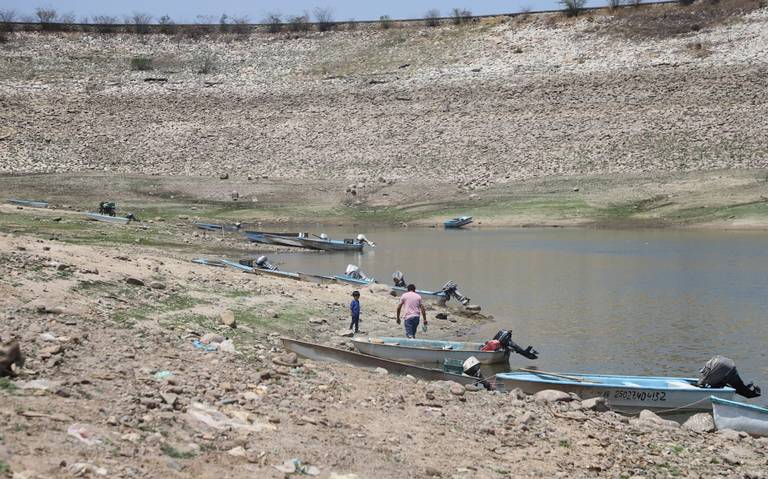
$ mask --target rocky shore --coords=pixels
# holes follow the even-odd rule
[[[432,383],[349,366],[307,361],[282,351],[280,334],[349,347],[336,331],[347,327],[346,308],[350,288],[300,283],[194,265],[182,256],[151,248],[83,246],[6,233],[0,236],[0,337],[18,339],[28,359],[18,378],[0,380],[0,471],[12,478],[83,477],[296,477],[306,474],[327,478],[474,477],[765,477],[767,441],[732,432],[713,433],[710,415],[698,415],[682,425],[645,411],[637,418],[604,411],[604,403],[551,392],[529,397],[517,391],[505,393],[468,390],[455,383]],[[371,334],[397,334],[393,318],[394,301],[383,286],[362,289],[364,308],[362,328]],[[430,334],[457,335],[479,321],[448,310],[450,321],[433,320]],[[227,338],[229,346],[210,352],[195,347],[194,340]]]

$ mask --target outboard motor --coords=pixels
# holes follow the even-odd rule
[[[368,240],[366,236],[362,234],[358,234],[355,240],[359,243],[366,243],[370,245],[371,247],[375,247],[375,244],[369,240]]]
[[[328,235],[324,233],[321,233],[319,236],[320,239],[324,240],[328,240]]]
[[[395,271],[397,272],[393,273],[392,278],[396,287],[400,287],[405,288],[406,284],[404,275],[405,274],[400,271]]]
[[[267,257],[263,255],[259,257],[258,257],[255,263],[256,267],[260,269],[263,269],[273,271],[277,271],[278,267],[274,265],[269,262]]]
[[[465,375],[477,378],[479,379],[478,383],[482,384],[485,389],[489,390],[493,389],[491,385],[487,380],[485,380],[480,370],[481,364],[477,358],[472,356],[464,361],[463,366],[463,371]]]
[[[348,276],[355,279],[364,280],[370,279],[362,272],[358,266],[352,264],[348,264],[345,273]]]
[[[457,299],[461,304],[465,306],[470,303],[470,298],[463,295],[458,290],[458,286],[454,281],[449,281],[443,285],[442,290],[446,294],[447,298],[453,297]]]
[[[508,353],[513,351],[529,359],[534,360],[538,358],[538,352],[530,344],[525,350],[512,340],[511,332],[505,330],[501,330],[494,336],[493,340],[499,341],[500,344]]]
[[[761,388],[751,383],[745,385],[738,372],[733,360],[718,355],[710,359],[700,371],[697,386],[704,388],[721,388],[725,386],[732,386],[736,391],[736,393],[747,398],[753,398],[761,395]]]

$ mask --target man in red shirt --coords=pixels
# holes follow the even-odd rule
[[[415,338],[417,329],[419,324],[420,313],[423,318],[425,327],[427,324],[427,315],[420,295],[415,292],[416,288],[414,284],[407,285],[407,292],[403,294],[397,308],[397,324],[400,324],[401,319],[401,310],[405,305],[404,324],[406,337],[411,338]]]

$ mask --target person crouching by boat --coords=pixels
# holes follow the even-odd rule
[[[351,320],[350,328],[349,329],[354,331],[354,333],[359,333],[360,311],[360,304],[359,299],[360,295],[359,291],[353,291],[352,295],[353,299],[350,304]]]
[[[414,284],[407,285],[407,292],[402,295],[397,308],[397,314],[396,319],[398,326],[401,321],[401,311],[405,305],[404,322],[405,333],[407,338],[415,338],[419,322],[420,315],[423,316],[425,329],[427,325],[427,314],[421,296],[415,292],[416,288]]]

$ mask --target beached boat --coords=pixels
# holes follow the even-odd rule
[[[296,238],[302,247],[313,249],[327,251],[346,251],[359,252],[363,251],[364,245],[367,243],[351,239],[336,240],[317,238]]]
[[[707,410],[711,409],[710,395],[723,399],[731,399],[735,393],[734,388],[701,388],[696,385],[697,379],[690,378],[610,375],[563,374],[529,370],[496,374],[497,382],[505,384],[507,389],[519,388],[527,394],[533,394],[542,390],[553,389],[577,394],[583,399],[595,397],[604,397],[611,408],[618,411],[633,411],[645,409],[667,412],[681,412]]]
[[[25,206],[35,208],[48,208],[49,205],[48,202],[42,201],[31,200],[9,199],[8,203],[20,206]]]
[[[338,282],[364,286],[377,282],[372,278],[359,278],[347,275],[335,275],[331,277]]]
[[[226,266],[222,261],[218,260],[211,260],[203,258],[197,258],[192,260],[193,263],[209,266],[218,267],[224,267]]]
[[[417,363],[443,363],[445,359],[465,360],[472,356],[476,357],[481,364],[491,364],[508,362],[509,353],[504,350],[490,351],[480,351],[485,343],[411,339],[407,338],[382,337],[380,338],[354,339],[352,341],[356,349],[364,354],[386,359],[397,361]]]
[[[449,300],[449,296],[443,291],[436,291],[416,290],[415,292],[420,295],[423,299],[430,300],[439,303],[444,304]],[[392,291],[396,296],[400,296],[406,292],[408,288],[396,286],[392,286]]]
[[[294,272],[291,272],[253,267],[239,263],[227,260],[221,260],[222,263],[233,268],[249,273],[260,274],[265,274],[274,276],[300,280],[301,278],[299,274]]]
[[[245,235],[250,241],[258,243],[303,248],[307,248],[299,240],[305,233],[300,233],[289,235],[283,235],[267,233],[251,232],[250,231],[245,233]]]
[[[228,231],[235,232],[240,230],[241,226],[240,224],[224,225],[216,224],[198,223],[194,224],[199,228],[208,231]]]
[[[439,369],[428,368],[370,356],[360,353],[302,341],[288,338],[280,338],[286,350],[294,352],[298,355],[312,360],[338,362],[371,369],[380,368],[386,369],[390,374],[409,375],[419,379],[453,381],[463,384],[479,384],[479,379],[467,375],[450,373]]]
[[[114,216],[107,215],[91,212],[87,212],[89,213],[85,213],[85,216],[92,220],[110,223],[121,224],[128,224],[132,220],[130,217]]]
[[[768,436],[768,408],[761,407],[754,405],[723,399],[712,395],[710,398],[713,406],[713,414],[715,425],[718,430],[727,429],[738,431],[742,431],[755,436]]]
[[[469,216],[462,216],[447,220],[443,223],[445,228],[460,228],[473,222],[473,217]]]

